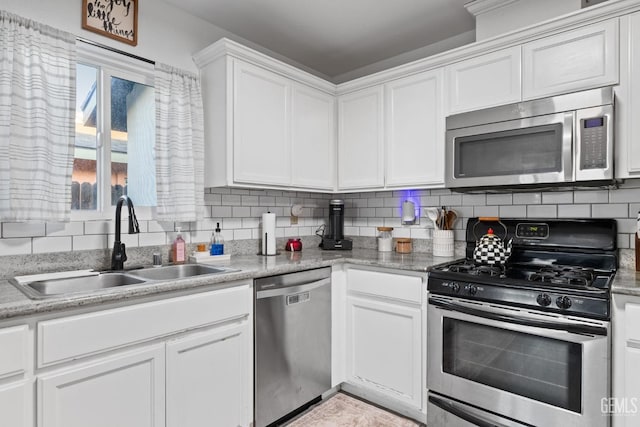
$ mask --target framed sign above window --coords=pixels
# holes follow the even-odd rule
[[[137,45],[137,20],[138,0],[83,0],[82,21],[82,28],[125,43],[135,46]]]

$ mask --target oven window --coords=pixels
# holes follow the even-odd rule
[[[562,172],[562,124],[556,124],[463,137],[455,138],[455,178],[465,178],[479,177]]]
[[[558,407],[580,413],[581,409],[581,387],[582,353],[581,345],[574,343],[492,327],[445,317],[443,336],[443,370],[447,373]]]

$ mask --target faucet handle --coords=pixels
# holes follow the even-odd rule
[[[129,218],[129,234],[136,234],[140,232],[139,228],[139,224],[135,213],[134,205],[131,199],[127,197],[127,203]]]

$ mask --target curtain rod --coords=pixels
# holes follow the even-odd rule
[[[138,60],[154,65],[155,65],[155,61],[148,59],[120,50],[116,48],[99,43],[95,42],[91,40],[80,37],[76,37],[76,40],[90,45],[104,49]]]

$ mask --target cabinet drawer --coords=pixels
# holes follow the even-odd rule
[[[347,286],[349,291],[378,296],[393,299],[421,304],[423,296],[423,282],[421,277],[393,273],[389,273],[356,269],[349,269],[347,272]]]
[[[630,303],[625,304],[625,310],[626,320],[624,323],[626,327],[626,335],[625,339],[629,339],[633,340],[640,341],[640,304]]]
[[[249,284],[241,286],[147,303],[89,313],[41,322],[38,325],[38,366],[43,367],[59,362],[70,360],[135,343],[246,315],[251,312],[252,294]]]
[[[26,369],[27,359],[27,351],[28,329],[27,324],[18,326],[0,329],[0,379],[3,378],[24,373]]]

